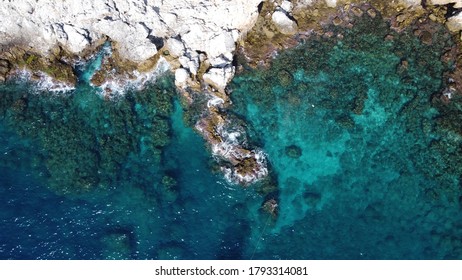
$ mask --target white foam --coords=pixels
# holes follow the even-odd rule
[[[212,151],[214,155],[217,155],[222,157],[227,158],[230,153],[230,152],[232,149],[232,144],[225,142],[220,142],[220,143],[212,145]]]
[[[234,169],[227,167],[221,167],[221,170],[224,174],[226,181],[230,183],[245,184],[251,184],[256,182],[264,178],[268,175],[268,170],[266,164],[266,157],[262,151],[251,150],[251,154],[257,160],[257,168],[253,170],[253,173],[248,173],[244,175],[240,174]]]
[[[239,144],[239,142],[238,137],[242,136],[244,132],[244,130],[240,127],[234,128],[233,131],[227,131],[225,125],[220,125],[217,127],[217,131],[224,141],[231,144]]]
[[[208,108],[212,107],[216,107],[222,104],[224,104],[224,100],[222,98],[214,96],[214,97],[207,102],[207,106]]]
[[[451,99],[452,99],[452,92],[448,91],[449,92],[444,92],[443,94],[446,98]]]
[[[233,183],[234,182],[233,177],[233,171],[230,169],[232,168],[222,167],[220,168],[222,172],[224,175],[225,180],[229,183]]]
[[[128,89],[140,90],[144,88],[148,82],[154,82],[157,78],[157,77],[166,72],[170,69],[170,64],[161,56],[155,68],[151,71],[142,73],[135,71],[132,73],[135,78],[130,80],[130,78],[113,80],[107,80],[99,87],[94,87],[101,89],[102,94],[111,93],[107,96],[112,97],[124,94]],[[75,90],[75,86],[70,84],[58,81],[54,79],[44,72],[38,72],[39,80],[32,79],[32,74],[30,70],[24,68],[16,71],[15,76],[20,80],[33,82],[36,86],[37,91],[46,91],[58,93]],[[111,51],[110,47],[104,47],[105,55],[110,55]]]
[[[38,72],[39,80],[32,79],[32,73],[28,70],[24,68],[16,71],[15,75],[18,79],[22,81],[26,81],[34,83],[37,91],[47,91],[55,93],[61,93],[71,91],[75,89],[75,87],[69,84],[55,80],[47,74],[43,72]]]
[[[451,87],[450,87],[443,92],[443,96],[444,96],[448,99],[452,99],[453,95],[456,91],[455,88]]]
[[[47,74],[43,73],[40,78],[40,79],[37,84],[37,87],[42,90],[46,90],[52,92],[64,92],[71,91],[75,89],[75,87],[70,85],[63,82],[60,82],[55,80],[49,76]]]
[[[133,79],[125,78],[127,79],[107,80],[99,87],[97,87],[101,89],[103,94],[110,92],[110,96],[124,95],[127,89],[141,90],[145,87],[148,82],[154,82],[157,78],[159,76],[170,70],[170,64],[161,56],[155,68],[151,71],[142,73],[138,71],[134,71],[132,74],[136,77]]]
[[[266,156],[264,152],[260,150],[250,150],[252,151],[243,150],[242,144],[245,140],[243,129],[239,127],[237,128],[233,127],[233,131],[227,131],[225,125],[220,125],[216,128],[216,132],[221,136],[222,141],[212,145],[212,154],[217,160],[224,159],[229,162],[243,160],[247,158],[254,158],[257,164],[253,171],[244,175],[238,173],[236,169],[232,167],[221,167],[224,177],[229,183],[238,184],[249,184],[254,183],[262,179],[268,175],[268,171],[266,163]],[[240,142],[239,138],[243,138]]]
[[[229,141],[233,142],[233,143],[237,141],[238,137],[242,135],[241,134],[240,132],[232,132],[228,134],[228,137]]]

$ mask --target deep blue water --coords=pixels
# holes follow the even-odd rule
[[[87,83],[101,60],[100,55],[79,69],[80,81],[76,90],[68,93],[39,92],[27,81],[0,85],[0,259],[352,259],[460,259],[462,254],[462,190],[460,186],[462,137],[458,128],[460,113],[457,98],[448,105],[438,102],[437,93],[444,89],[443,72],[451,70],[451,62],[441,62],[440,56],[453,42],[442,28],[434,34],[434,44],[427,46],[409,32],[395,34],[379,19],[366,19],[350,30],[332,29],[343,34],[343,39],[313,38],[279,55],[268,69],[253,70],[248,68],[236,76],[231,85],[233,105],[228,114],[246,121],[250,139],[267,153],[273,179],[279,189],[279,215],[275,220],[260,210],[264,199],[251,187],[245,189],[225,182],[201,137],[184,123],[184,110],[170,76],[163,76],[154,84],[139,92],[131,90],[116,100],[106,100]],[[393,40],[383,40],[391,32]]]
[[[244,190],[240,187],[227,185],[220,176],[210,171],[210,156],[205,149],[203,140],[189,128],[185,127],[182,120],[182,109],[177,101],[171,118],[172,134],[171,143],[165,149],[165,157],[169,159],[161,166],[172,172],[177,184],[174,191],[167,191],[163,189],[145,190],[151,186],[141,185],[134,187],[125,181],[115,184],[106,189],[96,189],[83,194],[57,194],[47,188],[45,180],[26,169],[2,167],[0,203],[2,207],[1,215],[0,254],[3,259],[69,259],[133,258],[138,259],[194,259],[243,258],[242,251],[248,242],[251,226],[249,217],[256,214],[261,200],[255,193]],[[17,144],[18,138],[10,132],[2,132],[2,148],[11,153],[13,149],[22,149],[27,144]],[[136,168],[132,168],[134,173],[130,176],[137,177]],[[29,161],[23,158],[18,161]]]

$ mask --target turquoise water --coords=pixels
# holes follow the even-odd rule
[[[274,219],[260,209],[264,199],[251,187],[244,189],[226,182],[201,137],[185,124],[185,112],[170,76],[163,76],[142,91],[129,90],[126,94],[112,100],[105,100],[99,92],[87,83],[99,65],[104,52],[79,69],[80,81],[75,91],[64,93],[39,92],[32,84],[21,81],[0,85],[0,259],[357,259],[460,259],[462,255],[462,190],[460,186],[462,139],[458,124],[462,118],[456,98],[447,106],[436,97],[446,87],[442,74],[452,68],[451,61],[441,62],[440,57],[453,43],[450,36],[436,25],[432,46],[422,43],[412,32],[394,33],[379,19],[365,18],[352,29],[331,28],[332,38],[310,38],[292,50],[281,52],[270,68],[254,70],[247,68],[236,76],[231,85],[233,107],[226,113],[246,121],[249,139],[267,153],[273,180],[279,187],[279,216]]]
[[[294,49],[280,54],[266,70],[247,70],[235,78],[231,87],[235,112],[247,121],[249,133],[254,135],[254,139],[267,153],[280,187],[280,216],[256,257],[344,259],[358,258],[387,259],[462,258],[462,223],[460,178],[460,151],[461,138],[458,121],[448,121],[448,107],[458,107],[457,100],[447,107],[434,99],[435,95],[444,88],[442,74],[451,68],[451,62],[440,62],[440,56],[452,44],[450,37],[440,28],[433,36],[434,44],[430,47],[408,32],[398,34],[392,31],[381,20],[366,18],[350,30],[332,28],[334,35],[330,38],[312,39]],[[461,113],[458,109],[450,109],[456,117]],[[335,39],[340,32],[344,39]]]
[[[74,93],[39,93],[30,85],[21,83],[2,85],[1,164],[0,195],[0,258],[7,259],[189,259],[245,258],[242,248],[248,246],[252,219],[257,219],[262,198],[254,192],[245,190],[238,186],[227,185],[220,174],[211,171],[216,168],[203,140],[183,122],[183,112],[170,76],[165,76],[142,92],[130,92],[117,100],[105,101],[96,90],[82,82]]]

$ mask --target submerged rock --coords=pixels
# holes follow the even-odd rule
[[[288,157],[295,158],[299,158],[302,154],[302,150],[299,146],[295,145],[290,145],[285,148],[285,152]]]
[[[291,73],[288,71],[284,69],[283,69],[278,72],[277,77],[281,85],[286,87],[291,85],[293,81],[293,77]]]
[[[172,96],[176,93],[172,77],[164,77],[155,84],[140,92],[130,92],[116,102],[110,102],[104,99],[88,86],[81,86],[75,93],[58,95],[53,93],[21,90],[20,85],[5,87],[1,93],[0,116],[5,125],[27,139],[35,140],[40,146],[38,166],[46,170],[45,177],[49,186],[58,193],[82,193],[99,188],[104,189],[121,182],[138,187],[160,184],[161,178],[157,178],[161,172],[158,168],[163,148],[170,143],[170,127],[168,118],[173,110]],[[173,182],[165,180],[169,185]]]
[[[134,240],[133,233],[127,229],[117,228],[118,229],[111,230],[103,236],[100,240],[102,247],[102,259],[114,260],[127,259],[132,259],[135,251]]]
[[[276,218],[278,215],[279,210],[279,206],[276,200],[274,199],[270,199],[263,204],[262,209],[265,212],[269,214],[274,218]]]
[[[317,192],[313,191],[307,191],[303,193],[303,198],[307,205],[311,207],[311,208],[315,208],[319,205],[322,198],[321,194]]]

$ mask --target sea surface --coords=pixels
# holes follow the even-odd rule
[[[75,69],[80,78],[76,90],[68,92],[48,92],[40,89],[32,82],[19,79],[0,86],[0,259],[462,259],[462,189],[460,181],[462,166],[461,103],[456,97],[445,103],[440,94],[447,87],[443,75],[453,67],[452,61],[443,61],[440,56],[453,46],[452,38],[443,28],[435,26],[432,43],[424,42],[411,31],[395,32],[381,19],[364,17],[350,29],[331,27],[332,37],[315,36],[301,40],[299,46],[279,53],[268,68],[252,69],[244,64],[229,86],[233,103],[226,113],[245,122],[249,140],[266,152],[273,182],[279,187],[278,216],[274,217],[262,211],[263,198],[250,186],[245,188],[226,182],[203,139],[193,130],[185,117],[188,109],[176,91],[171,75],[163,75],[143,90],[128,89],[125,94],[109,100],[97,89],[90,86],[89,79],[101,62],[102,53]]]

